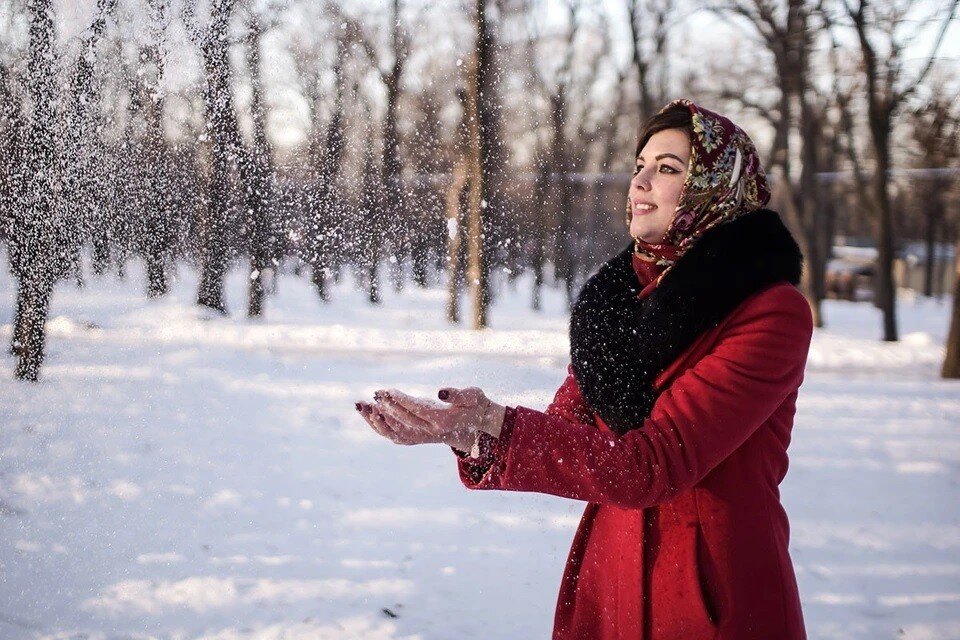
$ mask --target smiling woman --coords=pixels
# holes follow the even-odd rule
[[[627,223],[633,240],[623,252],[607,261],[585,284],[571,312],[569,374],[546,411],[498,405],[477,388],[439,390],[440,404],[389,389],[375,393],[375,403],[357,402],[357,409],[378,433],[399,444],[448,443],[456,452],[461,480],[468,488],[539,492],[588,502],[566,566],[555,615],[554,640],[688,640],[766,638],[801,640],[806,634],[789,548],[789,527],[777,488],[787,470],[786,452],[813,327],[809,306],[797,289],[803,256],[776,212],[762,209],[770,197],[756,151],[748,136],[730,120],[685,100],[678,100],[644,125],[638,144],[635,173],[628,192]]]
[[[651,244],[660,243],[675,215],[681,192],[686,180],[691,150],[692,125],[690,112],[681,106],[663,112],[651,120],[640,134],[634,174],[629,187],[627,209],[627,222],[631,236],[638,240]]]

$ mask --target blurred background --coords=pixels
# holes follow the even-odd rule
[[[0,230],[18,292],[12,350],[18,355],[17,376],[36,379],[43,353],[43,325],[54,283],[123,271],[131,258],[145,262],[144,296],[163,296],[181,262],[201,271],[197,303],[224,313],[262,315],[280,272],[307,278],[324,301],[345,270],[354,271],[371,304],[379,304],[381,292],[444,282],[449,320],[484,327],[500,281],[534,274],[526,299],[536,310],[544,286],[561,286],[570,301],[593,268],[625,244],[625,196],[639,124],[672,98],[683,96],[730,116],[755,137],[775,192],[772,204],[791,226],[808,260],[803,286],[820,326],[829,323],[819,302],[830,297],[868,301],[883,310],[880,338],[898,340],[895,309],[898,286],[941,298],[954,287],[960,172],[960,38],[956,1],[794,0],[543,0],[324,2],[285,0],[2,0],[0,9]],[[223,274],[240,264],[250,275],[248,297],[228,307],[223,295]],[[91,274],[79,269],[83,252],[91,256]]]

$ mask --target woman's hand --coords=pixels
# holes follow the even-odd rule
[[[464,389],[444,388],[439,391],[438,396],[447,403],[441,404],[431,400],[411,396],[396,390],[384,390],[375,393],[376,404],[357,403],[357,409],[376,432],[396,443],[406,445],[430,443],[444,443],[466,453],[470,450],[476,438],[477,431],[483,431],[497,437],[502,426],[505,408],[490,401],[479,388],[471,387]]]

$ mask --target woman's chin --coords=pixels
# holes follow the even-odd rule
[[[664,233],[660,232],[652,232],[641,230],[637,232],[631,231],[631,235],[634,239],[638,239],[649,244],[658,244],[662,241]]]

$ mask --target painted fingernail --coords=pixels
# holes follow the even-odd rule
[[[444,400],[448,399],[449,395],[449,391],[445,389],[438,391],[438,398],[442,400]]]
[[[382,400],[384,395],[383,392],[379,391],[375,391],[374,394],[374,399],[378,402]]]
[[[356,402],[355,405],[355,407],[357,411],[361,411],[362,410],[362,406],[360,402]]]

